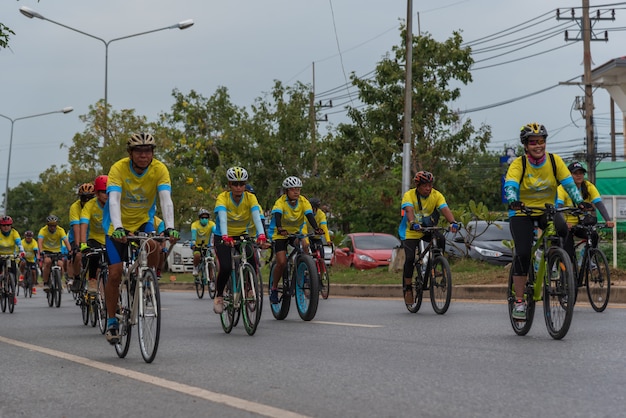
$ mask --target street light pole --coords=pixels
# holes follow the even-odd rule
[[[12,147],[14,127],[15,122],[19,120],[37,117],[57,113],[69,113],[73,111],[73,107],[65,107],[65,108],[55,111],[48,112],[15,118],[11,118],[4,115],[0,113],[0,117],[7,119],[11,122],[11,128],[8,155],[7,170],[5,190],[4,201],[3,205],[4,211],[4,215],[7,215],[8,203],[9,180],[10,174],[10,170]]]
[[[108,120],[108,51],[109,45],[113,42],[121,40],[144,35],[168,29],[178,29],[183,30],[195,25],[192,19],[185,20],[173,25],[116,38],[107,41],[104,39],[72,27],[50,19],[27,7],[21,7],[19,10],[23,15],[29,18],[36,18],[47,21],[78,33],[100,41],[105,45],[105,77],[104,100],[104,137],[106,141],[106,136]]]

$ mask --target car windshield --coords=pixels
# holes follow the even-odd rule
[[[392,249],[400,244],[399,243],[398,239],[390,235],[368,235],[364,236],[354,236],[355,247],[359,249],[366,250],[388,249]]]
[[[492,241],[511,240],[511,234],[507,224],[500,228],[495,225],[490,225],[485,232],[486,225],[479,225],[475,229],[471,227],[471,235],[476,237],[476,239],[483,241]]]

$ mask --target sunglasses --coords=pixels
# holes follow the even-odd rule
[[[246,185],[246,182],[240,181],[234,181],[230,183],[232,187],[233,186],[241,187]]]
[[[537,145],[542,145],[546,143],[545,137],[540,139],[534,140],[529,140],[528,139],[527,144],[532,146]]]

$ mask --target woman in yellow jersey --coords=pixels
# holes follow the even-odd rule
[[[20,273],[24,276],[30,275],[30,281],[32,289],[32,294],[35,295],[38,275],[37,266],[38,246],[36,240],[34,240],[34,232],[29,230],[24,233],[24,239],[22,242],[24,249],[25,257],[20,262]]]
[[[103,210],[108,197],[106,191],[108,176],[104,175],[99,175],[94,181],[94,187],[96,198],[88,201],[81,210],[79,240],[81,252],[87,251],[91,248],[103,248],[105,245],[105,233],[102,226]],[[97,273],[100,262],[99,257],[89,257],[88,264],[88,292],[93,295],[97,293]]]
[[[223,311],[223,292],[232,270],[231,257],[231,249],[234,245],[234,238],[248,234],[248,224],[254,223],[257,233],[257,243],[264,245],[267,241],[261,220],[260,207],[255,195],[245,190],[248,174],[244,168],[235,166],[228,169],[226,173],[229,190],[223,192],[217,197],[215,209],[216,223],[214,238],[214,246],[218,262],[218,272],[216,296],[214,300],[214,312],[220,315]],[[251,264],[256,266],[256,261],[252,259]]]
[[[46,218],[47,224],[39,230],[38,237],[38,246],[43,259],[42,277],[43,279],[44,291],[49,292],[49,286],[48,282],[52,264],[52,259],[45,253],[61,253],[62,251],[61,244],[63,243],[67,249],[71,248],[66,232],[61,226],[58,226],[58,217],[54,215],[51,215]],[[61,268],[63,273],[63,262],[57,259],[57,263]]]
[[[199,284],[198,271],[198,266],[201,260],[201,248],[210,246],[210,239],[215,229],[215,223],[210,220],[210,213],[207,209],[201,208],[198,213],[198,219],[191,224],[191,239],[190,246],[193,251],[193,272],[194,280]]]

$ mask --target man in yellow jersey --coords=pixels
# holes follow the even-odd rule
[[[194,280],[199,284],[198,273],[198,266],[201,260],[201,251],[203,247],[208,247],[210,243],[211,234],[214,233],[215,227],[215,223],[210,220],[210,212],[206,209],[201,208],[198,213],[198,219],[191,224],[191,240],[190,245],[194,255],[193,264],[193,272]]]
[[[332,244],[329,230],[328,229],[327,217],[324,211],[320,209],[321,202],[320,199],[314,197],[308,199],[311,205],[315,219],[318,225],[324,232],[321,236],[311,237],[310,239],[312,250],[319,248],[321,256],[324,256],[324,251],[323,246],[325,243],[332,246]],[[307,222],[307,230],[310,225]]]
[[[32,288],[32,294],[36,296],[36,289],[38,273],[37,268],[38,245],[36,240],[34,240],[34,232],[29,230],[24,233],[24,239],[22,243],[24,249],[25,257],[20,260],[20,273],[25,279],[28,275],[30,278],[30,284]]]
[[[5,215],[0,218],[0,255],[15,255],[16,247],[19,251],[19,257],[24,258],[25,255],[20,236],[17,230],[12,227],[13,221],[10,216]],[[13,262],[9,268],[14,275],[17,275],[16,266]],[[0,260],[0,269],[4,267],[5,260]],[[14,300],[14,304],[17,303],[16,295],[13,295]]]
[[[108,317],[105,338],[112,344],[119,343],[119,324],[115,316],[119,295],[119,285],[121,281],[123,261],[127,254],[127,234],[139,232],[156,232],[154,225],[157,195],[165,224],[165,236],[169,238],[172,245],[180,238],[179,232],[174,229],[174,208],[171,196],[171,184],[169,170],[161,161],[154,159],[155,139],[150,133],[133,133],[127,141],[128,156],[116,162],[109,170],[107,188],[108,198],[103,211],[103,228],[106,234],[105,242],[109,264],[108,279],[105,290],[105,296]],[[157,269],[160,257],[157,242],[149,244],[148,266]]]
[[[54,215],[51,215],[46,218],[47,225],[40,229],[38,235],[38,246],[43,258],[43,262],[42,275],[44,287],[44,291],[49,292],[49,286],[48,282],[52,263],[52,259],[45,253],[61,253],[61,243],[63,243],[67,249],[71,248],[66,232],[61,226],[58,226],[58,217]],[[57,259],[57,263],[63,271],[63,263],[61,259]]]
[[[216,220],[216,227],[214,237],[214,246],[218,262],[219,270],[218,274],[216,296],[214,300],[214,312],[220,315],[223,311],[223,293],[232,270],[231,259],[231,249],[234,245],[234,238],[248,234],[248,224],[254,223],[257,233],[256,238],[258,243],[262,245],[267,242],[260,216],[260,207],[255,195],[245,190],[248,174],[244,168],[235,166],[228,169],[226,175],[228,182],[229,191],[225,191],[218,195],[215,208]],[[256,266],[256,260],[252,259],[251,264]],[[256,254],[251,254],[252,258]]]
[[[83,206],[80,217],[80,230],[78,242],[80,242],[80,252],[86,252],[91,248],[103,248],[105,245],[105,233],[102,226],[103,216],[103,210],[108,197],[106,191],[108,176],[101,175],[95,178],[93,187],[96,194],[96,198],[90,200]],[[87,289],[89,294],[95,295],[97,292],[97,271],[100,263],[99,257],[94,256],[88,258],[88,285]]]
[[[314,215],[311,205],[307,198],[301,195],[302,182],[298,177],[290,176],[283,181],[282,186],[284,190],[284,194],[277,199],[272,210],[272,219],[268,231],[272,238],[276,260],[270,292],[270,302],[274,304],[279,303],[278,294],[278,284],[279,280],[282,276],[287,263],[286,253],[289,234],[300,233],[305,226],[305,221],[308,221],[317,235],[322,235],[326,232],[319,227]]]
[[[68,258],[68,267],[67,267],[69,279],[71,283],[70,287],[73,292],[77,292],[81,289],[80,276],[82,255],[79,251],[80,237],[80,224],[81,212],[86,203],[94,198],[94,185],[91,183],[85,183],[78,187],[77,193],[79,197],[70,207],[69,214],[69,226],[68,237],[71,247]]]

